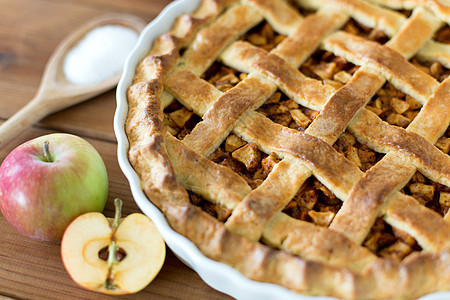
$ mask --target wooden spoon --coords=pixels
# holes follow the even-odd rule
[[[74,105],[107,91],[116,86],[121,76],[121,72],[114,76],[99,83],[84,85],[79,85],[69,82],[66,78],[63,71],[63,66],[66,55],[85,35],[96,27],[108,25],[120,25],[134,30],[138,33],[142,30],[146,23],[138,17],[127,14],[108,14],[93,19],[89,22],[80,27],[67,36],[58,46],[50,58],[47,64],[37,93],[33,99],[25,106],[0,126],[0,149],[7,145],[8,143],[25,129],[49,114]]]

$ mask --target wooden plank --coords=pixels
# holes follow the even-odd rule
[[[141,14],[146,15],[155,15],[161,11],[167,4],[171,2],[170,0],[128,0],[115,1],[103,0],[50,0],[53,2],[63,2],[71,3],[79,5],[80,4],[87,5],[101,9],[116,9],[120,10],[124,12],[128,12],[133,13],[137,15]]]

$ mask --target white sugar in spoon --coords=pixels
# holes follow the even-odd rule
[[[57,47],[47,63],[39,88],[34,98],[20,110],[0,126],[0,149],[4,147],[14,138],[25,129],[49,114],[74,105],[107,91],[117,85],[121,75],[121,72],[99,83],[83,85],[74,84],[68,81],[63,71],[64,60],[68,52],[88,33],[97,27],[109,25],[118,25],[135,30],[138,34],[143,28],[146,23],[136,16],[125,14],[108,14],[93,19],[89,22],[80,27],[67,36]]]

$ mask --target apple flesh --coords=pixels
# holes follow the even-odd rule
[[[61,251],[62,259],[68,273],[75,282],[86,289],[108,294],[124,294],[135,293],[146,287],[155,277],[162,267],[165,257],[165,243],[152,221],[143,214],[135,213],[120,220],[121,201],[116,198],[116,219],[108,219],[102,214],[93,212],[81,215],[70,224],[64,234],[61,245]],[[107,259],[100,258],[108,248]]]
[[[108,180],[106,168],[101,157],[94,147],[82,138],[69,134],[57,133],[36,138],[21,145],[12,151],[5,159],[0,167],[0,208],[5,218],[20,232],[32,238],[45,241],[59,241],[70,222],[78,216],[85,213],[95,211],[99,212],[103,211],[108,195]]]

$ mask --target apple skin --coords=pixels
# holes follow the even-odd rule
[[[12,151],[5,159],[0,167],[0,209],[5,217],[18,231],[27,236],[41,241],[60,241],[65,230],[72,220],[82,214],[95,211],[100,213],[105,208],[108,192],[108,178],[106,168],[101,157],[92,145],[78,136],[62,133],[57,133],[39,137],[24,143]],[[53,161],[47,162],[44,153],[44,144],[47,140],[49,144],[49,152]]]

